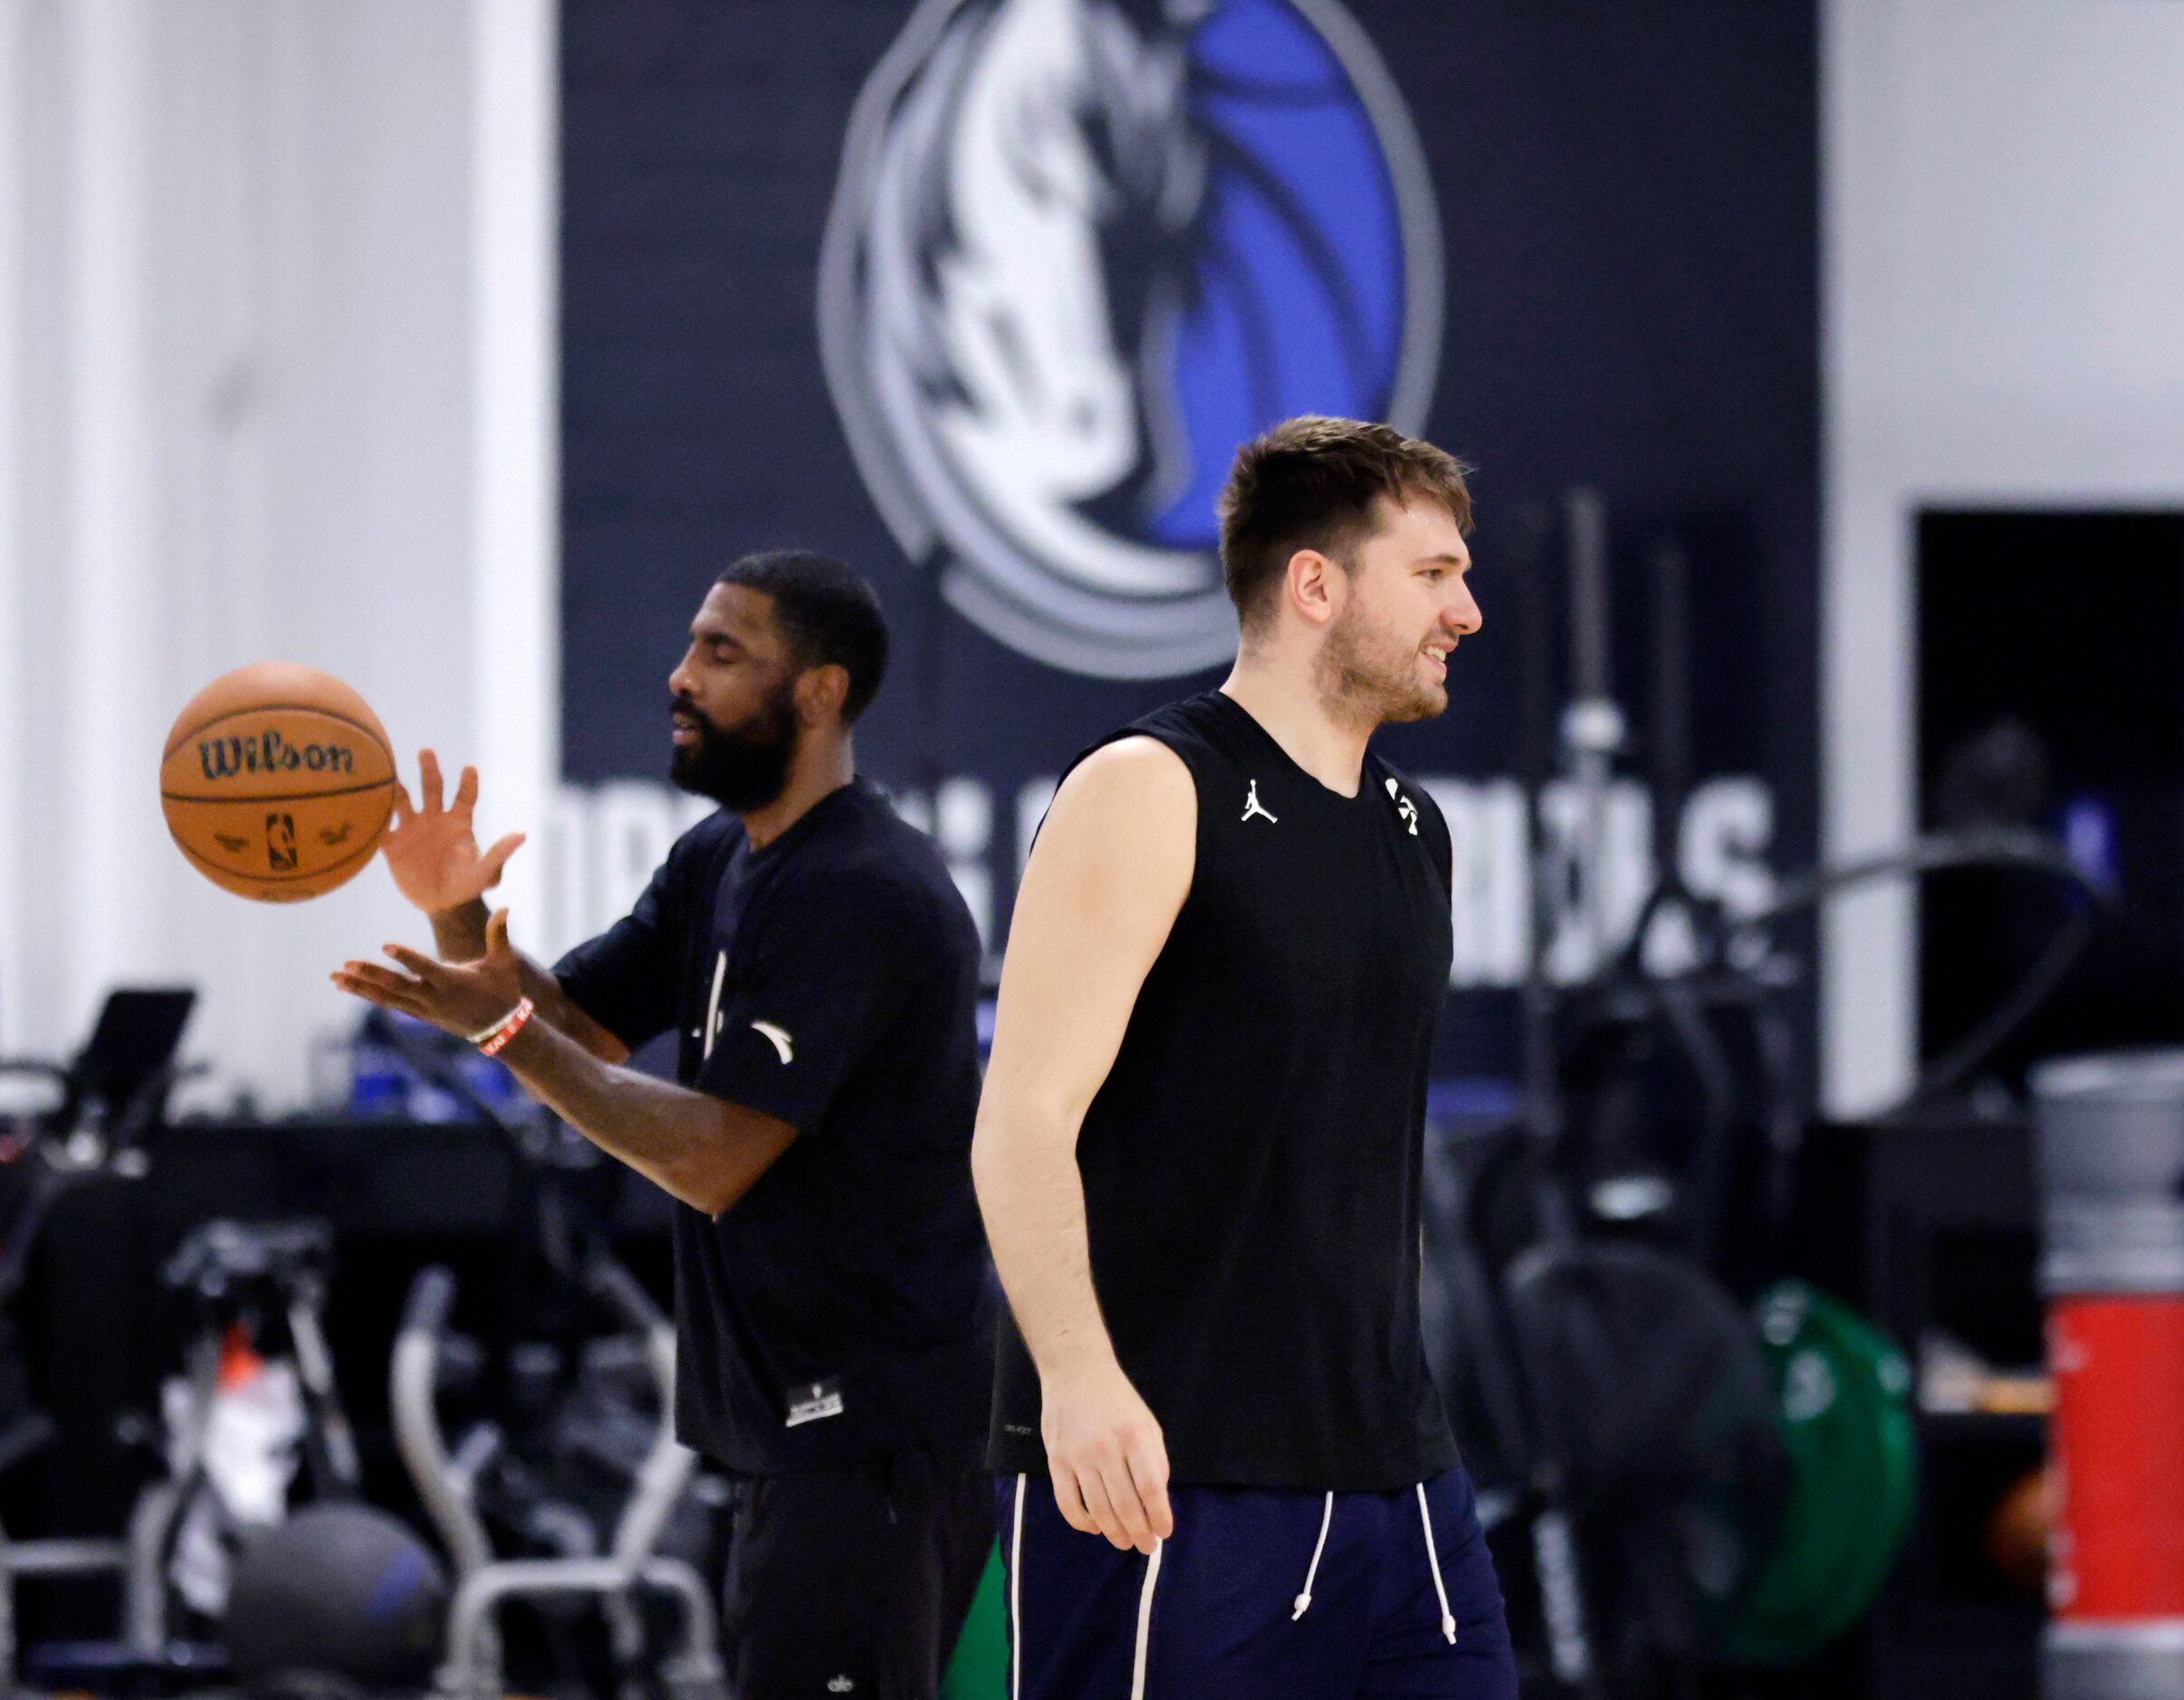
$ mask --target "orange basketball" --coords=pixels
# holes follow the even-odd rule
[[[172,837],[199,872],[229,892],[266,903],[294,902],[332,891],[364,867],[378,846],[391,814],[396,780],[393,755],[382,724],[357,692],[328,673],[293,663],[261,663],[230,672],[211,683],[182,710],[167,740],[161,769],[161,804]]]

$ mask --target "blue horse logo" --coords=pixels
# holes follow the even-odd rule
[[[1233,652],[1235,624],[1220,579],[1214,499],[1237,444],[1282,417],[1317,411],[1422,427],[1438,364],[1442,279],[1433,196],[1408,116],[1371,43],[1336,0],[924,0],[860,94],[820,259],[819,323],[829,381],[866,482],[904,549],[940,578],[950,605],[1010,646],[1065,670],[1110,677],[1161,677],[1215,664]]]

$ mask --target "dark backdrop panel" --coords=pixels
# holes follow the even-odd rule
[[[1519,766],[1518,574],[1542,574],[1541,617],[1560,618],[1557,550],[1527,543],[1565,486],[1590,482],[1608,498],[1620,613],[1619,689],[1640,693],[1645,550],[1666,530],[1684,537],[1693,561],[1699,770],[1758,772],[1776,792],[1777,863],[1806,861],[1815,841],[1817,406],[1815,16],[1810,1],[1754,7],[1668,0],[1642,6],[1518,0],[1353,0],[1348,9],[1388,64],[1416,127],[1440,207],[1447,315],[1428,435],[1476,464],[1478,588],[1487,628],[1458,658],[1448,715],[1386,736],[1391,758],[1422,771],[1485,778]],[[944,606],[896,545],[862,482],[822,373],[815,308],[820,242],[853,100],[912,12],[905,0],[566,0],[562,8],[565,773],[578,782],[663,771],[665,678],[714,567],[747,549],[794,542],[839,554],[875,576],[898,631],[898,663],[858,739],[865,768],[898,787],[968,774],[991,783],[998,804],[1107,728],[1219,675],[1120,683],[1069,674],[1015,654]]]
[[[2184,677],[2184,515],[2157,511],[1929,511],[1919,515],[1918,653],[1921,822],[1926,830],[2022,826],[2055,835],[2081,868],[2106,887],[2117,912],[2056,996],[1993,1058],[1991,1072],[2016,1085],[2037,1059],[2068,1052],[2184,1041],[2184,721],[2173,712],[2173,682]],[[2017,982],[2064,919],[2064,894],[2021,875],[1978,873],[1933,883],[1920,905],[1920,1053],[1939,1057],[1992,1009],[1999,988]]]

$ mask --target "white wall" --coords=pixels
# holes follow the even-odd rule
[[[1836,857],[1899,842],[1915,826],[1912,522],[1928,504],[2184,505],[2184,5],[2174,0],[1824,0],[1825,766],[1825,846]],[[1827,929],[1824,999],[1825,1094],[1844,1113],[1886,1099],[1908,1082],[1915,1055],[1914,910],[1901,894],[1844,904]]]
[[[171,717],[205,680],[252,659],[301,659],[342,675],[372,702],[402,751],[429,740],[456,759],[489,753],[519,798],[548,768],[554,731],[551,649],[541,662],[536,607],[551,606],[549,218],[544,209],[551,102],[551,7],[541,0],[398,0],[305,5],[267,0],[0,0],[0,1053],[53,1053],[80,1036],[109,984],[186,979],[206,994],[190,1048],[275,1105],[302,1094],[310,1042],[354,1017],[325,976],[340,959],[420,931],[378,865],[339,892],[298,908],[267,908],[225,894],[191,873],[166,837],[151,778]],[[500,669],[482,691],[481,537],[513,537],[498,554],[498,622],[516,625],[515,683]],[[485,494],[477,467],[491,445],[503,470]],[[488,317],[514,328],[494,348],[477,333]]]

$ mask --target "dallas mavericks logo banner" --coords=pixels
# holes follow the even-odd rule
[[[1215,497],[1237,444],[1301,412],[1376,418],[1420,432],[1432,398],[1443,310],[1441,242],[1430,176],[1407,110],[1372,42],[1334,0],[924,0],[864,87],[852,115],[820,257],[818,321],[827,377],[865,483],[905,553],[939,578],[948,605],[1008,646],[1062,670],[1113,677],[1167,677],[1212,665],[1232,654],[1236,631],[1216,558]]]
[[[610,922],[686,818],[665,784],[664,683],[711,575],[739,552],[794,544],[838,555],[875,579],[896,636],[889,678],[857,731],[857,759],[939,843],[992,952],[1003,948],[1015,883],[1056,778],[1078,749],[1159,703],[1215,683],[1236,639],[1216,560],[1214,497],[1239,444],[1272,421],[1309,410],[1387,419],[1475,463],[1482,640],[1464,646],[1445,716],[1383,733],[1378,747],[1442,807],[1459,845],[1451,1055],[1484,1069],[1511,1057],[1499,991],[1520,981],[1532,950],[1531,802],[1518,776],[1528,633],[1560,654],[1558,502],[1578,482],[1604,494],[1623,641],[1617,685],[1643,724],[1647,559],[1668,539],[1690,559],[1700,786],[1669,836],[1694,890],[1765,893],[1765,863],[1796,866],[1813,846],[1817,406],[1816,25],[1814,3],[1570,8],[1506,0],[560,0],[563,631],[567,939]],[[1619,904],[1642,902],[1655,839],[1634,778],[1611,812]]]

